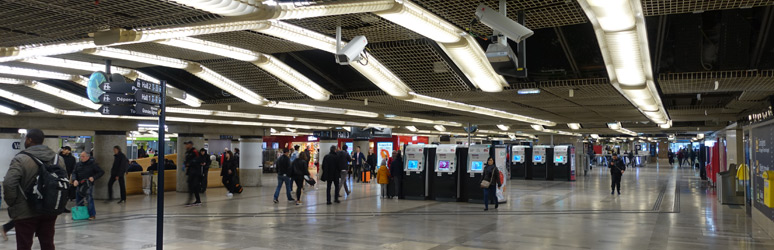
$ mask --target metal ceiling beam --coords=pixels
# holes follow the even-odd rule
[[[578,67],[577,63],[573,56],[572,52],[566,39],[563,32],[561,27],[554,27],[553,29],[556,34],[560,44],[568,62],[570,65],[573,72],[573,74],[576,78],[580,78],[581,77],[579,68]]]
[[[762,58],[761,50],[763,50],[766,45],[770,32],[772,24],[772,21],[774,21],[774,13],[771,6],[766,6],[765,10],[759,31],[757,40],[754,48],[751,55],[751,60],[749,65],[749,69],[757,69],[759,65]]]

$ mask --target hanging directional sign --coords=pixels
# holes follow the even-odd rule
[[[157,94],[148,93],[144,90],[137,90],[135,93],[135,98],[137,103],[143,103],[155,105],[160,105],[161,103],[161,97]]]
[[[141,103],[137,103],[136,105],[135,103],[135,110],[137,115],[148,116],[159,116],[159,107],[154,105],[150,105]]]
[[[134,84],[136,88],[140,90],[144,90],[146,92],[155,93],[157,94],[161,92],[161,84],[152,82],[137,78]]]
[[[103,91],[109,93],[116,93],[131,94],[135,93],[136,89],[134,85],[129,83],[117,82],[105,82],[101,84],[100,83],[99,88]]]
[[[112,115],[135,116],[159,116],[159,107],[151,105],[140,103],[132,105],[104,105],[98,110],[101,114],[106,115]]]
[[[120,93],[104,93],[106,94],[102,94],[99,98],[99,103],[102,104],[133,104],[137,101],[135,97],[133,96]]]

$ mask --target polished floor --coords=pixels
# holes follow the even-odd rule
[[[183,207],[187,194],[170,192],[166,194],[165,249],[468,249],[770,249],[774,249],[774,238],[765,233],[746,216],[744,207],[721,205],[716,200],[715,191],[702,182],[694,170],[686,168],[679,169],[662,164],[650,164],[650,166],[629,171],[623,176],[623,195],[610,195],[609,184],[610,178],[606,168],[595,168],[585,176],[574,182],[520,180],[511,182],[508,187],[508,202],[498,209],[484,212],[481,204],[379,199],[379,185],[355,183],[353,193],[340,204],[326,205],[323,185],[318,189],[305,192],[305,203],[299,207],[284,200],[284,189],[279,204],[273,204],[272,199],[276,177],[270,174],[264,176],[264,187],[250,188],[230,199],[226,197],[224,189],[209,189],[203,207]],[[58,249],[150,249],[155,247],[155,196],[130,196],[126,206],[97,201],[97,221],[74,221],[61,215],[57,226],[56,243]],[[8,242],[0,243],[0,249],[16,249],[13,235]],[[7,214],[3,213],[0,220],[7,221]]]

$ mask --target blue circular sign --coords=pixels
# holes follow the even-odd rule
[[[100,90],[100,84],[107,82],[107,77],[105,73],[101,72],[93,72],[89,78],[87,86],[87,95],[90,100],[95,103],[99,103],[100,101],[99,97],[106,92]]]

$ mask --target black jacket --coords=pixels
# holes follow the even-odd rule
[[[499,176],[499,169],[494,165],[485,165],[481,181],[485,180],[490,181],[490,187],[492,187],[492,185],[500,186],[501,184]]]
[[[340,171],[343,171],[348,170],[348,163],[353,160],[352,159],[351,157],[346,151],[342,150],[337,152],[338,160],[338,166]]]
[[[76,159],[75,158],[72,154],[66,155],[65,155],[61,153],[58,155],[60,155],[64,162],[66,167],[66,169],[68,176],[72,175],[76,163]]]
[[[186,169],[185,170],[187,175],[192,176],[199,175],[199,176],[203,175],[202,162],[201,157],[197,150],[193,149],[186,151],[184,164]]]
[[[120,153],[114,155],[114,160],[113,165],[111,169],[111,175],[114,176],[118,176],[126,174],[126,173],[128,169],[129,162],[126,156],[121,152],[118,152]]]
[[[379,166],[376,164],[380,164],[377,162],[377,158],[376,154],[372,154],[368,156],[366,161],[368,165],[369,165],[372,170],[378,169]]]
[[[321,180],[326,181],[335,181],[339,179],[341,175],[340,170],[338,166],[338,155],[332,153],[327,155],[323,158],[322,167],[322,171],[323,171]]]
[[[353,162],[353,165],[361,165],[367,160],[365,155],[361,152],[357,153],[358,152],[353,152],[353,156],[351,158]],[[358,160],[360,161],[359,164],[358,164]]]
[[[624,174],[620,171],[625,171],[626,169],[626,165],[621,158],[617,158],[619,159],[614,160],[613,159],[609,165],[611,175],[620,175]]]
[[[291,163],[289,157],[284,154],[278,158],[276,163],[277,171],[278,175],[289,175]]]
[[[222,167],[221,174],[219,175],[223,176],[227,176],[232,175],[236,173],[237,169],[236,159],[231,159],[226,161],[225,161]],[[232,170],[232,174],[228,174],[228,170]]]
[[[73,174],[72,178],[80,182],[81,181],[86,180],[92,176],[95,180],[99,178],[104,175],[104,171],[100,167],[93,158],[92,158],[85,162],[79,162],[75,165]]]
[[[402,177],[404,173],[404,167],[402,158],[399,155],[394,157],[392,162],[390,165],[390,175],[395,178],[402,178]]]
[[[143,171],[143,170],[142,166],[136,163],[132,164],[130,164],[129,169],[128,167],[127,172],[139,172]]]
[[[158,163],[154,163],[150,165],[147,169],[147,171],[158,171]]]
[[[294,160],[292,164],[292,177],[296,178],[306,176],[304,175],[309,175],[308,168],[308,162],[304,160],[299,157]]]

